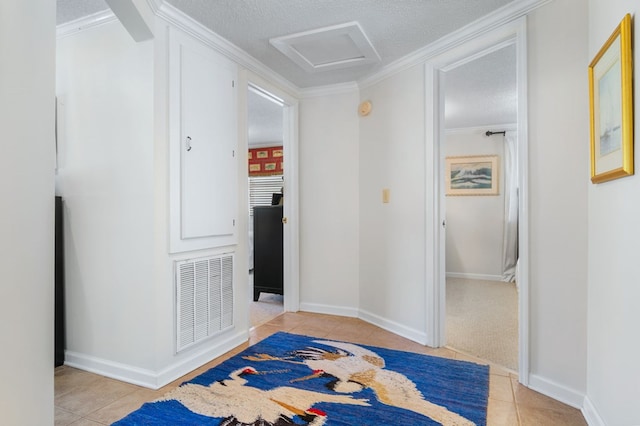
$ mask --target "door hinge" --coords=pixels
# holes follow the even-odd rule
[[[235,82],[236,81],[232,80],[232,87],[235,87]]]
[[[236,220],[234,218],[232,221],[234,228],[236,224]]]
[[[235,150],[232,150],[232,157],[235,157]]]

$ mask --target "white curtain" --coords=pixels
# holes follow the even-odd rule
[[[504,225],[503,258],[503,281],[510,282],[515,281],[516,277],[516,270],[518,259],[518,187],[517,140],[515,132],[506,132],[505,137],[505,149],[504,162],[505,184],[504,194],[505,204],[504,208],[505,216]]]

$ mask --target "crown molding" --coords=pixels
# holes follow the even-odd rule
[[[358,86],[362,89],[375,84],[397,73],[423,63],[436,56],[492,30],[509,23],[552,1],[553,0],[516,0],[477,20],[453,32],[446,35],[434,42],[385,66],[371,75],[358,80]]]
[[[312,87],[299,89],[299,98],[308,98],[324,96],[337,95],[358,92],[359,88],[356,82],[348,82],[346,83],[342,83],[330,85]]]
[[[57,39],[59,39],[76,34],[82,31],[95,27],[112,22],[117,21],[117,18],[113,12],[109,9],[62,24],[56,27],[56,33]]]
[[[156,16],[162,5],[164,4],[165,0],[146,0],[146,2],[151,10]]]
[[[282,147],[283,145],[283,141],[281,140],[279,141],[268,141],[252,142],[248,142],[248,148],[251,149],[257,149],[271,147]]]
[[[243,67],[281,87],[284,90],[295,96],[299,96],[301,89],[238,47],[168,3],[163,2],[155,14],[160,18],[188,34]],[[147,0],[152,1],[158,2],[156,0]]]

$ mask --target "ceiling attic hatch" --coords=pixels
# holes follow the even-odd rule
[[[354,21],[348,23],[327,27],[270,39],[270,43],[276,48],[305,70],[312,73],[352,67],[380,62],[381,58],[367,37],[358,23]]]

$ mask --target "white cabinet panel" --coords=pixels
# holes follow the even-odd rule
[[[235,82],[237,73],[237,66],[212,50],[180,33],[176,31],[170,33],[169,77],[170,83],[170,217],[171,252],[178,252],[223,246],[236,243],[235,222],[237,211],[237,115]]]

